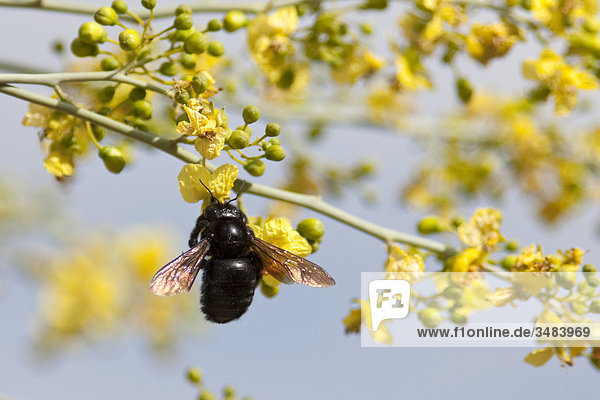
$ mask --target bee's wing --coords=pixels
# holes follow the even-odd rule
[[[326,287],[334,285],[335,281],[326,271],[316,264],[267,242],[255,237],[253,237],[252,249],[259,257],[266,272],[284,284],[289,284],[296,283],[316,287]]]
[[[198,244],[164,266],[155,274],[150,284],[150,290],[155,294],[161,296],[171,296],[184,291],[189,291],[199,271],[202,262],[208,253],[210,243],[206,240],[201,240]]]

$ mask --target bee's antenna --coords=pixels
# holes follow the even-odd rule
[[[238,193],[237,193],[235,198],[229,200],[226,204],[228,204],[238,199],[238,198],[243,192],[247,185],[247,181],[243,180],[240,189]]]
[[[201,184],[202,184],[204,188],[208,191],[211,196],[211,201],[217,201],[216,197],[215,197],[210,189],[204,183],[201,179],[199,179]]]

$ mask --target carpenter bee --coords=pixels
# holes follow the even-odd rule
[[[328,287],[335,284],[334,279],[323,269],[314,263],[256,237],[252,229],[247,223],[247,216],[235,205],[231,204],[237,197],[224,203],[216,199],[206,185],[202,184],[211,194],[211,202],[199,217],[192,231],[188,242],[190,249],[161,268],[153,277],[149,288],[155,295],[169,296],[190,290],[200,269],[204,270],[202,281],[200,303],[207,320],[217,323],[226,323],[239,318],[246,312],[252,301],[255,290],[263,274],[268,274],[284,284],[296,283],[316,287]]]

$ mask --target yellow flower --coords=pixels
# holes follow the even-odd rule
[[[361,312],[361,308],[357,308],[355,309],[351,309],[346,317],[342,321],[345,327],[345,334],[360,333],[362,321]]]
[[[72,155],[67,152],[63,151],[57,151],[55,152],[51,152],[44,161],[44,166],[48,172],[49,172],[57,178],[62,179],[73,175],[74,171],[74,166],[73,159]]]
[[[219,167],[211,174],[204,166],[197,164],[188,164],[183,167],[178,176],[179,187],[181,195],[186,202],[193,203],[203,201],[203,209],[211,200],[211,196],[202,183],[208,187],[216,199],[220,201],[230,198],[230,192],[238,175],[238,169],[234,166],[230,164],[225,164]]]
[[[353,84],[357,79],[370,75],[384,66],[384,61],[366,49],[359,46],[354,46],[352,50],[342,64],[332,70],[332,76],[335,81],[339,83]]]
[[[498,289],[492,293],[487,296],[487,300],[489,300],[494,307],[502,307],[511,302],[516,298],[516,294],[514,288],[510,287],[508,288],[502,288]]]
[[[250,22],[247,27],[248,41],[249,48],[256,63],[265,74],[271,83],[277,83],[286,69],[292,64],[290,58],[295,54],[295,49],[289,35],[295,31],[298,23],[298,17],[296,8],[292,6],[280,8],[271,14],[260,14]]]
[[[568,113],[577,103],[577,93],[578,89],[585,90],[593,90],[598,88],[598,84],[597,80],[594,76],[587,72],[567,64],[562,57],[553,52],[551,49],[545,49],[538,60],[527,59],[523,64],[523,73],[526,78],[536,80],[548,88],[555,98],[555,112],[560,115]]]
[[[453,257],[450,262],[450,272],[472,272],[480,269],[481,266],[485,257],[485,253],[481,249],[475,248],[468,248],[461,251]]]
[[[183,121],[178,124],[176,130],[180,135],[190,135],[197,136],[194,144],[198,152],[207,159],[213,159],[219,156],[221,150],[224,146],[226,135],[226,129],[220,125],[224,122],[218,118],[222,116],[220,110],[214,110],[212,104],[198,99],[191,99],[184,108],[190,122]]]
[[[419,279],[423,276],[424,265],[422,257],[418,254],[410,255],[405,253],[399,246],[395,245],[390,249],[388,258],[385,265],[385,269],[387,273],[385,279],[399,279],[406,280],[410,282],[413,282]]]
[[[283,249],[291,252],[301,257],[305,257],[312,253],[312,248],[306,239],[299,234],[298,231],[294,230],[291,224],[286,218],[280,217],[276,218],[269,218],[261,225],[250,224],[257,237],[277,246]]]
[[[566,27],[573,24],[574,20],[595,16],[598,10],[597,4],[597,0],[532,0],[531,5],[531,11],[533,16],[554,32],[557,33],[563,33]],[[567,21],[571,21],[570,25]]]
[[[425,70],[421,64],[419,56],[415,51],[410,49],[396,58],[396,80],[400,89],[417,90],[424,89],[428,89],[432,87],[432,85],[427,76]]]
[[[491,59],[504,56],[519,39],[517,28],[513,26],[509,26],[505,23],[499,23],[488,25],[474,23],[471,28],[471,32],[466,38],[466,46],[467,50],[471,56],[482,64],[486,65]]]
[[[461,241],[469,246],[482,249],[487,252],[493,251],[500,242],[505,240],[499,232],[502,215],[498,210],[492,209],[478,209],[470,219],[468,223],[461,224],[458,229]]]

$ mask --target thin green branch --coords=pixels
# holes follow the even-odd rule
[[[66,72],[64,73],[25,74],[0,74],[0,84],[15,84],[19,83],[26,84],[38,84],[53,87],[61,83],[72,82],[109,81],[130,84],[134,86],[157,92],[168,96],[168,89],[158,85],[131,77],[117,72]]]
[[[453,248],[447,244],[404,233],[378,225],[355,216],[326,203],[316,196],[295,193],[259,184],[246,182],[244,188],[245,192],[271,199],[287,202],[315,211],[379,239],[385,242],[397,242],[421,248],[447,257],[454,252]],[[200,157],[185,150],[171,140],[159,136],[151,132],[142,131],[125,124],[68,103],[19,88],[6,85],[0,85],[0,92],[11,96],[66,113],[106,128],[159,149],[187,163],[202,163]],[[236,190],[240,189],[244,181],[237,179],[235,186]],[[209,170],[214,171],[215,166],[208,163],[206,165]]]
[[[240,10],[251,14],[255,14],[269,9],[273,9],[307,2],[304,0],[277,0],[254,2],[230,1],[213,1],[199,0],[187,3],[194,13],[222,13],[234,10]],[[19,8],[32,8],[40,10],[92,15],[96,12],[100,5],[73,3],[60,1],[34,0],[28,1],[6,0],[0,0],[0,6]],[[173,17],[176,6],[172,5],[170,6],[159,6],[154,9],[154,18],[158,18]],[[150,14],[146,9],[136,9],[131,12],[142,18],[147,18]],[[132,17],[123,15],[121,18],[126,19],[132,19]]]

